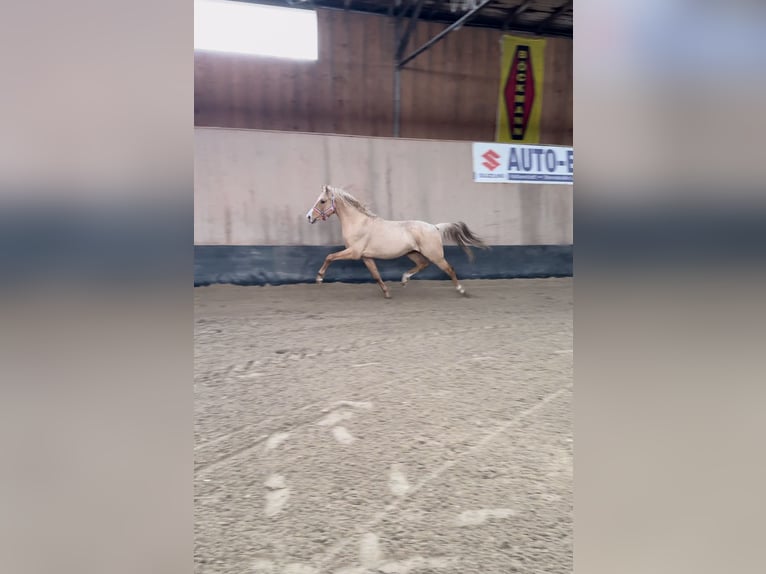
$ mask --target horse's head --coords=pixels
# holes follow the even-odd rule
[[[328,185],[324,185],[322,191],[311,209],[307,212],[306,216],[311,225],[319,219],[325,220],[334,213],[336,212],[335,201],[335,195]]]

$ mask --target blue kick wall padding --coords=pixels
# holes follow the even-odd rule
[[[195,245],[194,258],[194,286],[204,286],[219,283],[241,285],[276,285],[314,282],[318,270],[329,253],[342,250],[343,246],[217,246]],[[472,249],[476,259],[472,263],[458,246],[445,246],[445,257],[454,267],[459,279],[490,279],[570,277],[573,271],[573,245],[535,245],[521,246],[495,245],[489,250]],[[374,281],[362,260],[350,261],[334,261],[325,275],[325,282],[369,283]],[[410,259],[405,256],[394,260],[375,260],[384,281],[398,281],[403,273],[415,265]],[[433,264],[411,279],[449,280],[448,276]]]

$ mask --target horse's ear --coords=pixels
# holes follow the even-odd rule
[[[327,185],[323,185],[323,192],[327,193],[329,190],[329,186]]]

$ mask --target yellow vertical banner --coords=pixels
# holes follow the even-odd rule
[[[501,76],[499,91],[496,131],[496,142],[531,144],[540,143],[540,121],[542,112],[544,71],[546,40],[504,35],[502,39]]]

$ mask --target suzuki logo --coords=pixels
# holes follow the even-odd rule
[[[480,156],[487,160],[481,164],[487,168],[491,171],[493,171],[501,164],[496,160],[501,156],[492,150],[489,150]]]

